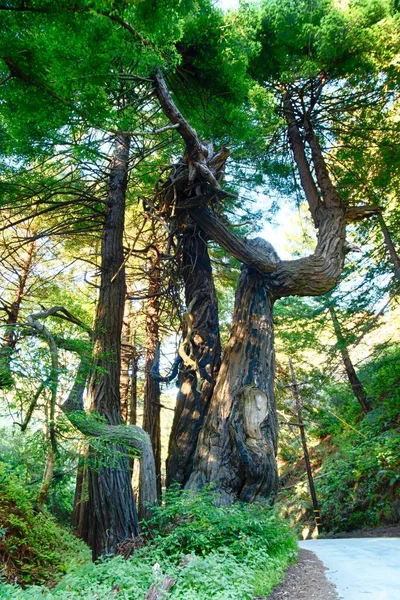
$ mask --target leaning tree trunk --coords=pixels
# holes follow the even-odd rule
[[[342,331],[336,312],[332,305],[328,307],[334,328],[336,338],[348,379],[354,395],[361,406],[364,414],[368,414],[370,412],[371,408],[366,392],[361,382],[358,377],[349,353]]]
[[[120,401],[121,335],[126,292],[123,245],[124,218],[129,154],[129,137],[117,136],[110,175],[101,253],[101,278],[94,336],[94,364],[89,385],[89,394],[92,409],[99,413],[110,425],[122,424]],[[91,447],[89,454],[89,531],[88,540],[94,560],[102,555],[114,554],[119,544],[125,539],[138,534],[138,522],[130,476],[128,451],[124,446],[103,442],[103,447]]]
[[[384,219],[381,213],[378,213],[378,219],[381,230],[383,234],[386,248],[391,260],[396,278],[400,283],[400,258],[393,243],[393,241],[388,228]]]
[[[26,293],[26,286],[29,275],[31,271],[36,249],[36,241],[29,242],[26,258],[20,266],[20,271],[18,274],[18,283],[15,291],[14,296],[9,308],[7,308],[7,317],[5,333],[0,346],[0,389],[9,387],[12,383],[11,368],[11,356],[15,349],[17,341],[15,326],[17,325],[21,308],[21,304]]]
[[[218,315],[218,304],[210,260],[204,234],[197,226],[190,226],[183,235],[181,273],[185,287],[185,300],[187,308],[183,325],[183,342],[181,346],[183,357],[183,367],[180,371],[179,380],[179,388],[169,445],[167,464],[167,486],[175,482],[183,486],[186,484],[193,468],[193,459],[199,433],[209,406],[221,360],[221,350]]]
[[[153,250],[151,258],[151,262],[148,273],[149,283],[149,298],[147,303],[145,333],[146,338],[145,345],[145,377],[144,400],[143,429],[150,435],[156,467],[157,487],[157,497],[161,499],[161,428],[160,418],[161,406],[160,399],[161,393],[159,380],[151,375],[157,359],[157,352],[160,344],[159,335],[160,303],[159,297],[161,290],[160,258],[157,250]]]
[[[186,487],[197,488],[211,482],[215,485],[223,503],[239,498],[244,501],[251,501],[260,496],[268,497],[276,491],[278,480],[275,457],[277,440],[277,424],[273,390],[274,376],[273,324],[272,317],[273,300],[258,273],[244,266],[236,294],[235,307],[230,338],[225,352],[205,424],[200,434],[193,470]]]

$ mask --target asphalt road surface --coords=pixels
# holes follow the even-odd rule
[[[355,538],[351,539],[332,539],[310,540],[299,542],[300,547],[314,552],[327,568],[326,575],[329,580],[336,585],[339,596],[344,600],[400,600],[400,538]]]

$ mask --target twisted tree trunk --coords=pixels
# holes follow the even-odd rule
[[[247,500],[274,495],[278,483],[275,459],[277,432],[273,386],[274,371],[272,310],[275,299],[291,295],[321,295],[331,290],[336,284],[343,268],[346,220],[349,214],[332,181],[309,114],[295,115],[290,89],[284,95],[284,115],[287,121],[289,139],[313,220],[318,230],[317,244],[313,254],[297,260],[281,261],[272,246],[262,240],[238,239],[207,205],[224,198],[224,192],[221,188],[216,157],[228,155],[224,149],[214,157],[204,145],[176,107],[159,72],[154,79],[155,90],[165,114],[178,128],[186,147],[187,182],[175,179],[176,185],[170,187],[174,192],[174,207],[177,213],[186,210],[204,233],[245,265],[238,288],[231,335],[195,451],[192,470],[186,486],[194,488],[213,482],[225,503],[237,498]],[[179,446],[175,442],[176,428],[171,435],[169,465],[178,461]],[[357,215],[368,216],[363,207],[355,207]],[[178,413],[192,410],[183,403],[180,410],[178,401]],[[313,172],[306,153],[306,143],[313,163]],[[187,470],[179,476],[184,483]],[[194,396],[186,400],[194,405]],[[163,216],[171,217],[167,209]],[[190,297],[196,298],[196,288]]]
[[[231,502],[236,498],[249,502],[260,496],[268,497],[277,489],[278,479],[275,457],[277,441],[277,424],[274,400],[274,362],[272,313],[273,301],[258,273],[244,266],[238,286],[230,338],[224,356],[206,419],[200,434],[192,472],[187,484],[188,488],[199,488],[211,482],[215,485],[223,503]]]
[[[199,433],[203,423],[214,388],[221,361],[221,348],[219,332],[218,307],[210,260],[204,235],[198,227],[191,227],[186,230],[183,236],[181,273],[184,282],[187,311],[183,325],[184,353],[183,366],[180,371],[179,388],[169,446],[167,464],[167,487],[174,482],[185,485],[193,469],[193,458]]]

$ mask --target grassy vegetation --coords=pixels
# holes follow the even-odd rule
[[[85,545],[69,532],[58,525],[52,516],[47,513],[35,511],[33,500],[26,488],[12,475],[6,471],[4,464],[0,464],[0,572],[4,580],[11,581],[21,584],[41,584],[50,582],[64,573],[73,565],[89,560],[89,552]],[[0,598],[4,596],[4,591],[0,590]]]
[[[166,574],[178,580],[167,597],[178,600],[249,600],[258,595],[267,595],[275,584],[279,582],[288,563],[296,558],[297,550],[295,539],[285,523],[279,519],[268,505],[261,504],[247,505],[237,503],[228,507],[216,507],[214,494],[207,490],[199,494],[170,492],[167,497],[166,505],[157,510],[151,522],[144,524],[144,528],[147,544],[138,550],[126,561],[120,556],[93,564],[89,562],[73,567],[54,588],[49,590],[41,586],[31,586],[25,590],[16,585],[4,585],[0,593],[1,600],[72,600],[89,599],[104,600],[114,598],[121,600],[143,600],[144,595],[152,583],[161,581]]]

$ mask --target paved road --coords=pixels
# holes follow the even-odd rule
[[[352,539],[332,539],[310,540],[299,542],[300,547],[314,552],[327,568],[326,575],[336,586],[340,597],[344,600],[400,600],[400,538],[354,538]]]

